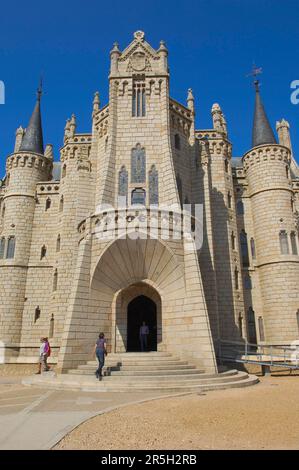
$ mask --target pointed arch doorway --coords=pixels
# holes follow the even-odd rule
[[[127,310],[127,352],[134,352],[141,351],[141,347],[139,335],[141,325],[145,322],[149,329],[147,351],[157,351],[157,307],[155,301],[144,295],[139,295],[132,300],[128,305]]]

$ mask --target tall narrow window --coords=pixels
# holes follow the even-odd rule
[[[178,150],[182,149],[181,148],[180,138],[179,134],[175,134],[174,138],[175,142],[175,148]]]
[[[289,168],[290,167],[286,166],[286,178],[289,179]]]
[[[131,205],[140,205],[145,206],[146,202],[146,194],[144,189],[138,188],[132,191]]]
[[[299,333],[299,309],[296,313],[297,325],[298,331]]]
[[[66,164],[64,164],[62,168],[62,177],[63,179],[66,175]]]
[[[259,331],[260,339],[261,341],[265,341],[264,325],[263,318],[260,316],[258,319]]]
[[[251,308],[253,307],[249,307],[247,314],[248,334],[248,340],[250,343],[257,344],[257,334],[256,329],[255,314],[253,309]]]
[[[51,204],[51,199],[49,198],[47,198],[45,206],[45,207],[46,212],[49,208],[50,210]]]
[[[44,259],[46,257],[47,249],[45,245],[43,245],[41,249],[40,260]]]
[[[244,285],[245,289],[250,290],[252,289],[252,286],[251,277],[247,275],[246,277],[245,275],[244,281]]]
[[[240,215],[244,215],[244,206],[243,201],[239,200],[237,203],[237,214]]]
[[[59,204],[59,211],[62,212],[63,212],[64,204],[64,198],[65,197],[61,196]]]
[[[292,254],[294,255],[298,255],[297,240],[297,236],[295,232],[291,232],[290,236],[291,242]]]
[[[232,206],[232,196],[230,192],[229,191],[227,196],[228,202],[228,208],[231,208]]]
[[[137,144],[135,148],[133,150],[132,148],[131,165],[131,182],[134,183],[145,183],[146,177],[146,157],[144,148],[142,148],[140,144]]]
[[[251,238],[250,241],[251,251],[252,259],[256,260],[254,259],[256,259],[256,255],[255,242],[253,238]]]
[[[229,171],[229,163],[227,159],[226,158],[224,164],[225,162],[225,172],[228,173]]]
[[[281,254],[289,254],[289,250],[288,237],[287,232],[284,230],[280,232],[279,236],[280,244]]]
[[[238,318],[238,322],[240,335],[241,339],[243,336],[243,318],[241,313],[240,313]]]
[[[235,250],[236,248],[236,238],[234,232],[232,232],[231,237],[231,241],[232,249]]]
[[[153,164],[149,173],[149,204],[152,205],[158,205],[159,203],[159,197],[158,176],[158,172],[155,166]]]
[[[49,338],[53,338],[54,334],[54,316],[52,313],[50,321],[49,335]]]
[[[118,194],[120,198],[119,205],[124,207],[127,206],[128,188],[128,171],[127,171],[125,166],[122,166],[120,171],[119,172],[119,183]]]
[[[238,290],[239,288],[239,273],[237,268],[236,266],[234,273],[235,289]]]
[[[15,238],[16,237],[12,236],[8,238],[7,249],[6,258],[9,259],[13,259],[15,254],[15,247],[16,241],[15,243]]]
[[[56,243],[56,252],[60,252],[61,240],[61,239],[60,235],[58,235]]]
[[[247,235],[245,231],[243,229],[240,234],[240,243],[241,247],[242,259],[243,267],[249,267],[249,259],[248,248]]]
[[[0,239],[0,259],[3,259],[4,258],[5,248],[5,239],[4,237]]]
[[[135,117],[144,117],[146,114],[146,101],[145,82],[143,81],[134,81],[133,85],[132,106],[132,116]]]
[[[40,307],[38,305],[35,310],[34,321],[35,324],[36,322],[40,317],[41,313]]]
[[[58,281],[58,273],[57,268],[54,273],[53,280],[53,291],[54,293],[57,289]]]
[[[5,205],[4,203],[2,210],[2,218],[4,218],[5,214]]]

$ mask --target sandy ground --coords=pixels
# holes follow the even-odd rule
[[[123,408],[94,418],[82,424],[62,440],[54,449],[97,449],[118,450],[133,449],[158,450],[191,449],[299,449],[299,373],[284,374],[278,373],[261,379],[261,383],[252,387],[209,392],[199,395],[195,394],[182,397],[163,399],[143,404]]]

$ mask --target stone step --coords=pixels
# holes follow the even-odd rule
[[[194,385],[204,383],[208,381],[212,382],[216,382],[237,381],[242,380],[248,376],[235,375],[237,376],[230,376],[222,378],[215,377],[205,378],[201,378],[200,374],[193,376],[172,376],[168,377],[162,376],[163,377],[151,376],[127,377],[123,376],[121,377],[111,376],[102,378],[104,383],[105,381],[105,386],[112,386],[113,388],[116,386],[121,386],[125,384],[134,387],[142,384],[145,388],[153,385],[157,386],[166,384],[169,386],[177,385],[179,381],[179,383],[191,384]]]
[[[107,360],[105,360],[105,365],[107,366],[111,366],[122,365],[122,366],[129,365],[127,366],[139,365],[143,366],[150,365],[165,365],[165,366],[177,364],[186,365],[188,365],[188,362],[183,360],[171,358],[163,360],[149,360],[125,359],[121,361]],[[84,366],[97,366],[98,362],[99,361],[91,361],[86,364],[84,364]],[[83,365],[81,365],[77,367],[82,367]]]
[[[105,369],[104,367],[103,371],[104,375],[131,376],[136,376],[145,375],[150,376],[155,375],[159,376],[178,375],[188,375],[196,373],[201,374],[205,371],[201,370],[197,370],[196,368],[184,369],[161,369],[163,370],[156,369],[150,370],[142,368],[141,370],[133,370],[130,368],[117,370],[111,369],[113,370]],[[90,369],[73,369],[67,372],[68,374],[83,375],[94,375],[96,368]]]
[[[238,373],[242,376],[239,381],[233,380],[227,381],[219,379],[218,382],[211,380],[199,381],[195,384],[177,383],[172,385],[168,384],[150,384],[146,387],[142,384],[136,384],[132,385],[124,384],[117,384],[113,387],[107,385],[107,381],[104,380],[100,382],[96,380],[92,381],[80,381],[76,378],[71,380],[61,380],[61,377],[67,378],[71,378],[71,376],[65,375],[54,378],[46,378],[45,375],[28,377],[23,380],[23,385],[32,385],[41,387],[45,387],[49,389],[57,389],[61,390],[65,389],[72,390],[78,390],[92,392],[138,392],[149,391],[161,393],[193,393],[212,390],[219,390],[229,388],[238,388],[250,386],[259,382],[258,377],[242,373]]]

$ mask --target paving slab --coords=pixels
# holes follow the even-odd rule
[[[31,387],[20,386],[18,381],[12,381],[3,377],[0,384],[0,450],[31,450],[50,449],[68,433],[80,424],[90,418],[95,416],[129,404],[133,404],[168,396],[169,394],[147,392],[137,393],[133,392],[127,393],[104,392],[100,394],[91,392],[48,390]],[[10,384],[11,389],[6,389],[5,384]]]

